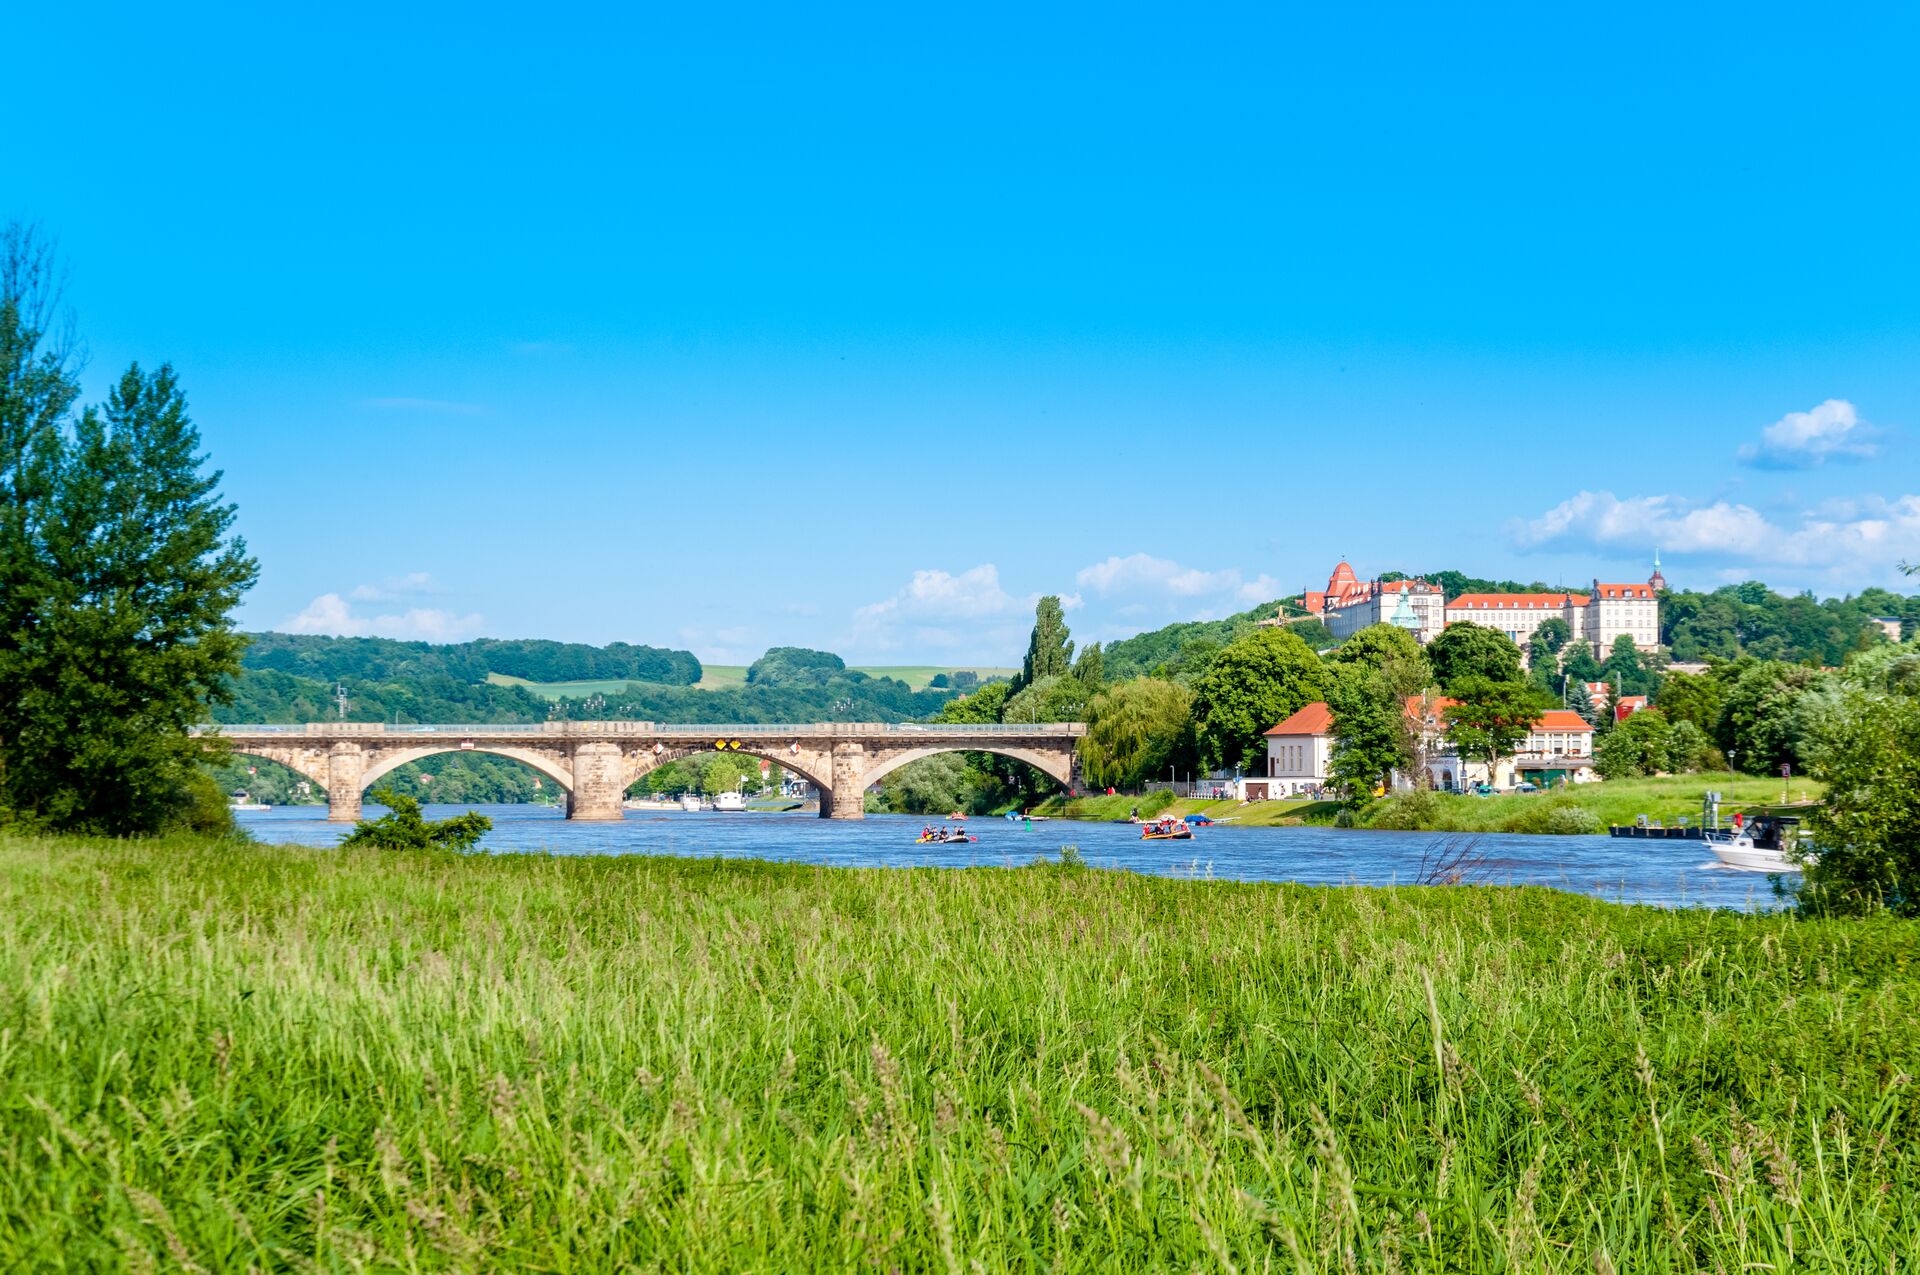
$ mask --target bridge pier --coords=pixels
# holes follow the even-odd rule
[[[617,821],[624,818],[623,799],[627,784],[626,769],[621,747],[615,742],[589,741],[575,744],[571,752],[573,784],[568,793],[568,819],[583,821]]]
[[[333,744],[328,753],[328,776],[326,785],[329,802],[329,822],[358,822],[362,813],[362,778],[365,768],[365,759],[361,744],[342,741]]]
[[[823,793],[821,817],[841,820],[858,820],[864,818],[864,802],[868,764],[865,745],[857,743],[837,743],[832,750],[832,788],[830,794]]]

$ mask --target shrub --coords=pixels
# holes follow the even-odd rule
[[[1579,805],[1554,806],[1547,815],[1545,832],[1556,835],[1572,835],[1595,834],[1604,831],[1604,826],[1600,818],[1592,811]]]
[[[421,814],[419,803],[411,797],[383,787],[370,794],[374,802],[389,807],[389,813],[376,820],[361,820],[341,842],[341,846],[394,850],[446,849],[460,851],[468,850],[492,827],[490,818],[471,812],[436,822],[426,821]]]

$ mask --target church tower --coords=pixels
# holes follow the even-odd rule
[[[1665,591],[1668,587],[1667,582],[1661,571],[1658,550],[1656,550],[1654,557],[1654,568],[1653,573],[1648,582],[1650,587],[1657,593]]]

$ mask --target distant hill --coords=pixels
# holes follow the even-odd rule
[[[490,674],[540,683],[595,680],[640,681],[672,686],[693,686],[704,674],[699,660],[688,651],[613,643],[603,647],[538,639],[511,640],[481,639],[454,645],[368,637],[351,638],[266,632],[251,634],[244,666],[322,680],[361,679],[379,682],[444,676],[471,683],[485,682]]]

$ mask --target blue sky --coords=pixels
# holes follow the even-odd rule
[[[480,634],[685,645],[714,662],[748,661],[770,644],[824,645],[863,662],[1016,661],[1037,593],[1067,594],[1076,637],[1110,638],[1319,584],[1342,555],[1363,572],[1442,568],[1570,582],[1643,578],[1656,545],[1676,585],[1749,578],[1826,593],[1897,583],[1896,560],[1920,558],[1920,252],[1915,9],[1887,6],[1686,8],[1074,7],[166,7],[71,4],[8,12],[10,153],[0,168],[0,216],[39,220],[66,250],[95,393],[129,359],[176,364],[264,574],[243,610],[247,626],[455,639]]]

